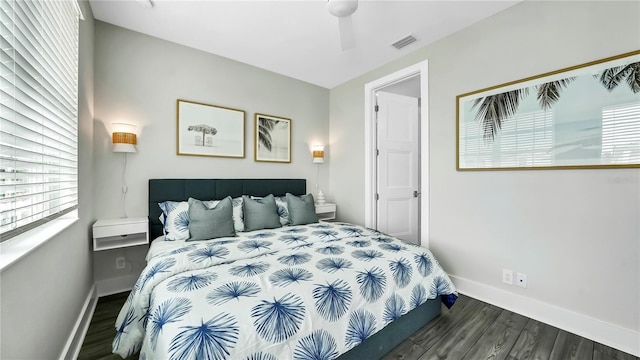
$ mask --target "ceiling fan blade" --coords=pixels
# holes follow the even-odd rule
[[[351,16],[347,16],[343,17],[338,17],[341,44],[341,48],[343,51],[351,49],[355,47],[355,35],[352,22]]]

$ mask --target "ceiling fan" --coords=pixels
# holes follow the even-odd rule
[[[344,51],[355,47],[355,36],[352,23],[351,15],[355,12],[358,7],[358,0],[327,0],[327,8],[330,13],[338,18],[341,48]]]

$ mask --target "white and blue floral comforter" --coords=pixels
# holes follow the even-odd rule
[[[449,307],[457,297],[455,288],[432,254],[425,248],[406,243],[369,229],[345,223],[321,223],[309,225],[241,233],[237,237],[178,244],[172,249],[154,252],[117,318],[113,352],[125,357],[140,351],[140,359],[263,359],[333,359],[357,345],[392,321],[426,301],[440,295]]]

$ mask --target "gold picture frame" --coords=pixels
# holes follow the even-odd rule
[[[177,155],[205,156],[239,158],[245,158],[245,112],[241,110],[179,99],[177,99]]]
[[[255,115],[254,140],[254,160],[257,162],[270,162],[291,163],[291,119],[269,115],[256,113]]]
[[[467,93],[457,96],[456,123],[456,166],[458,171],[477,170],[520,170],[543,169],[606,168],[640,168],[640,69],[640,50],[607,58]]]

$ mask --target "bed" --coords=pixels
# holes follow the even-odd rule
[[[378,359],[440,313],[441,303],[451,307],[458,297],[455,288],[432,254],[426,249],[357,225],[338,222],[315,222],[299,224],[296,208],[306,200],[306,179],[150,179],[149,184],[149,232],[153,241],[147,255],[147,264],[118,316],[112,351],[124,357],[140,352],[140,359],[241,359],[262,360],[285,359]],[[235,235],[200,241],[181,241],[176,229],[168,229],[167,204],[182,207],[189,198],[216,202],[201,202],[207,208],[223,208],[222,198],[234,204],[244,198],[241,209],[271,201],[270,195],[276,196],[278,217],[284,226],[251,230],[255,226],[254,211],[236,216],[237,205],[233,209],[233,226],[238,230],[238,216],[249,231],[235,231]],[[290,220],[296,220],[296,225],[285,223]],[[195,230],[196,217],[191,220]]]

